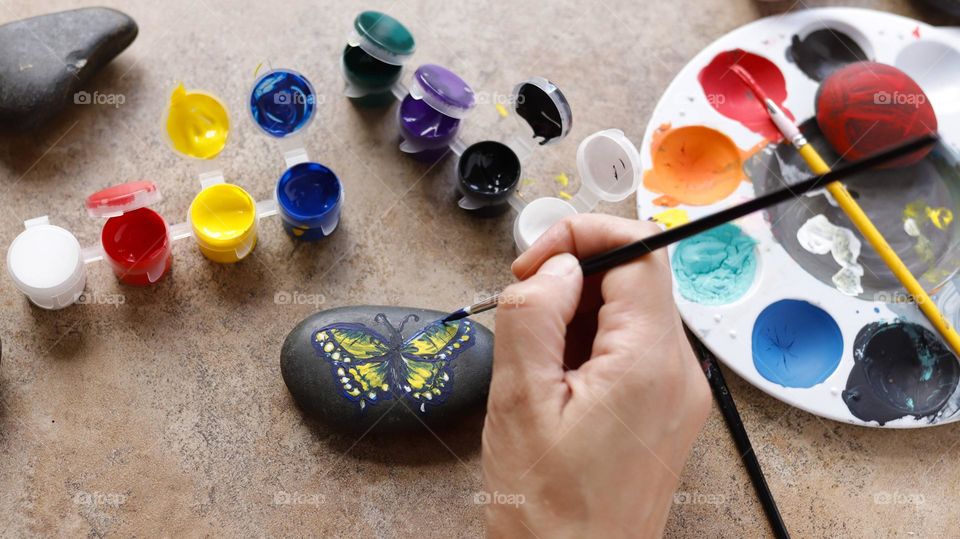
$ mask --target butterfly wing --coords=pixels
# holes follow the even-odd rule
[[[341,394],[350,401],[358,402],[361,410],[368,404],[375,404],[380,401],[391,399],[389,372],[389,341],[377,332],[361,324],[334,324],[320,329],[314,333],[312,342],[316,350],[331,366],[333,376],[341,387]]]
[[[441,404],[452,389],[453,374],[449,364],[474,343],[474,329],[471,321],[464,319],[459,321],[444,323],[435,323],[427,326],[404,343],[400,360],[398,364],[399,377],[404,395],[409,399],[418,404],[421,412],[425,412],[427,404]]]

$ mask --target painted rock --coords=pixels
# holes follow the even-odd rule
[[[322,420],[337,430],[353,432],[410,432],[452,424],[485,406],[492,371],[493,333],[470,319],[444,324],[438,322],[446,313],[428,310],[385,306],[354,306],[321,311],[300,322],[287,336],[281,350],[281,370],[284,381],[299,407],[308,414]]]
[[[132,43],[138,34],[138,27],[134,20],[124,13],[108,8],[95,7],[79,9],[43,15],[0,25],[0,128],[10,131],[29,131],[48,121],[70,102],[82,103],[90,101],[90,95],[78,91],[88,79]]]

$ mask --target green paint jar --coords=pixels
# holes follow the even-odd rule
[[[413,36],[403,24],[388,15],[374,11],[364,11],[355,18],[353,30],[343,51],[341,65],[345,81],[345,95],[361,106],[384,106],[406,93],[400,86],[403,65],[412,55],[415,49],[415,42]]]

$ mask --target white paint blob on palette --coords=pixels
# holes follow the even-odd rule
[[[715,212],[811,174],[797,152],[778,139],[763,111],[729,71],[731,63],[743,65],[796,121],[830,165],[842,158],[826,141],[816,121],[815,101],[820,83],[839,67],[865,60],[896,66],[919,84],[934,110],[942,143],[917,163],[851,178],[847,186],[955,326],[960,320],[960,224],[960,168],[957,158],[960,135],[960,33],[887,13],[851,8],[810,9],[756,21],[727,34],[704,49],[677,75],[658,104],[645,133],[641,151],[645,176],[637,195],[638,215],[670,226]],[[820,416],[854,424],[900,428],[922,427],[960,420],[960,363],[915,306],[903,303],[906,293],[832,200],[822,193],[803,197],[687,240],[670,248],[676,302],[685,321],[726,365],[762,390],[787,403]],[[879,92],[875,104],[912,97]]]

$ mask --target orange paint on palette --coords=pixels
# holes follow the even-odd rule
[[[748,152],[741,151],[730,138],[719,131],[703,126],[686,126],[672,129],[669,124],[663,124],[654,132],[651,147],[653,167],[644,173],[643,183],[646,189],[664,195],[654,200],[657,205],[671,207],[682,204],[703,206],[720,201],[734,192],[742,181],[747,179],[743,169],[743,162],[755,149]]]

